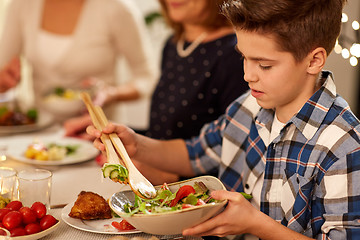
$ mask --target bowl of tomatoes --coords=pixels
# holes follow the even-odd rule
[[[224,186],[218,178],[211,176],[201,176],[195,178],[155,187],[157,191],[157,197],[151,200],[142,199],[135,195],[131,190],[119,192],[112,195],[109,201],[110,208],[116,213],[137,229],[150,234],[161,235],[168,235],[181,234],[185,228],[191,227],[203,222],[216,215],[223,210],[228,200],[218,201],[210,197],[211,191],[218,190],[225,190]]]
[[[21,201],[14,200],[9,202],[4,208],[0,209],[0,227],[4,228],[10,232],[11,239],[16,240],[27,240],[38,239],[48,234],[56,229],[59,225],[60,221],[50,214],[48,213],[46,208],[44,204],[40,202],[35,202],[30,206],[23,206]]]

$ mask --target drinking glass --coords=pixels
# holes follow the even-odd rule
[[[52,183],[52,172],[47,170],[41,169],[27,169],[21,171],[17,173],[18,183],[18,192],[19,200],[24,204],[22,205],[30,207],[35,202],[39,202],[43,203],[46,207],[49,212],[50,208],[51,187]]]
[[[11,200],[13,200],[16,198],[16,194],[14,194],[16,185],[16,170],[12,168],[6,167],[0,167],[0,193],[1,197]]]

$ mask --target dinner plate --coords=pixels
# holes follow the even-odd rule
[[[111,225],[111,223],[115,221],[119,222],[123,219],[122,218],[116,217],[110,218],[112,219],[94,220],[83,220],[70,217],[67,215],[70,213],[71,209],[75,202],[75,200],[64,207],[62,211],[61,216],[62,220],[70,226],[75,228],[81,230],[89,232],[107,234],[130,234],[142,232],[136,229],[132,230],[124,230],[122,231],[118,230]]]
[[[49,234],[59,227],[60,223],[60,219],[56,224],[49,228],[45,230],[38,233],[33,234],[29,235],[15,237],[11,237],[11,240],[34,240],[39,239]]]
[[[44,111],[40,111],[38,115],[38,119],[36,123],[34,124],[23,125],[9,126],[0,126],[0,134],[7,134],[22,133],[36,131],[43,129],[51,125],[54,121],[54,117],[50,114]]]
[[[48,139],[44,140],[40,139],[38,140],[46,145],[50,143],[55,143],[59,145],[80,145],[75,152],[71,154],[60,160],[47,160],[45,161],[26,158],[24,154],[27,149],[29,145],[33,143],[34,139],[28,138],[24,139],[20,139],[16,142],[10,143],[8,149],[7,153],[9,157],[15,160],[25,163],[37,165],[62,165],[78,163],[82,162],[87,161],[96,157],[100,152],[93,146],[92,142],[85,140],[74,138],[66,137],[55,139]]]

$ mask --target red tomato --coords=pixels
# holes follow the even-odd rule
[[[31,209],[32,210],[36,213],[37,218],[39,219],[43,218],[46,214],[47,211],[45,205],[43,203],[39,202],[36,202],[32,204]]]
[[[6,208],[10,208],[8,209],[13,210],[17,211],[23,206],[22,203],[22,202],[16,200],[9,202],[6,206]]]
[[[7,208],[3,208],[1,209],[0,210],[0,221],[2,221],[2,220],[6,214],[10,212],[11,210]]]
[[[120,221],[122,222],[115,222],[117,221],[112,222],[112,226],[113,226],[117,229],[121,231],[124,230],[131,230],[136,228],[130,224],[130,223],[125,220]]]
[[[23,222],[26,224],[28,224],[36,222],[37,218],[36,212],[31,209],[32,208],[26,207],[21,207],[19,210],[19,211],[22,215],[23,219]]]
[[[22,236],[26,235],[26,233],[25,229],[21,227],[16,227],[18,228],[15,228],[11,230],[10,231],[11,237]]]
[[[11,211],[5,215],[2,221],[2,222],[6,229],[11,230],[17,228],[22,222],[22,216],[20,212],[16,211]]]
[[[31,223],[25,226],[25,228],[26,234],[28,235],[40,232],[42,230],[39,224],[37,223]]]
[[[185,185],[181,187],[177,190],[176,196],[171,202],[169,206],[172,207],[176,205],[180,200],[188,196],[189,194],[194,193],[195,193],[195,189],[190,185]]]
[[[44,230],[49,228],[57,223],[57,220],[51,215],[46,215],[42,218],[41,218],[40,222],[40,226],[42,230]]]

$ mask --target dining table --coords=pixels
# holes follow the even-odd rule
[[[90,240],[95,239],[99,240],[104,239],[109,240],[121,236],[131,239],[140,237],[146,239],[153,237],[153,235],[148,233],[138,232],[129,234],[115,233],[106,233],[102,231],[93,231],[74,227],[62,220],[62,216],[64,213],[64,207],[74,203],[81,191],[88,191],[96,193],[106,198],[117,192],[130,189],[127,185],[116,183],[107,178],[106,180],[102,175],[101,166],[95,160],[94,155],[84,161],[61,165],[51,165],[33,164],[17,160],[7,154],[5,160],[0,162],[0,166],[9,167],[13,168],[17,171],[28,169],[46,169],[52,172],[52,180],[50,206],[50,214],[60,221],[59,226],[49,234],[40,239],[65,239]],[[34,139],[60,139],[64,138],[64,129],[60,123],[55,123],[43,128],[26,132],[19,132],[12,134],[0,134],[0,147],[6,152],[6,147],[22,146],[30,141]],[[185,236],[179,235],[155,236],[160,239],[177,239],[196,240],[203,239],[200,237]]]

